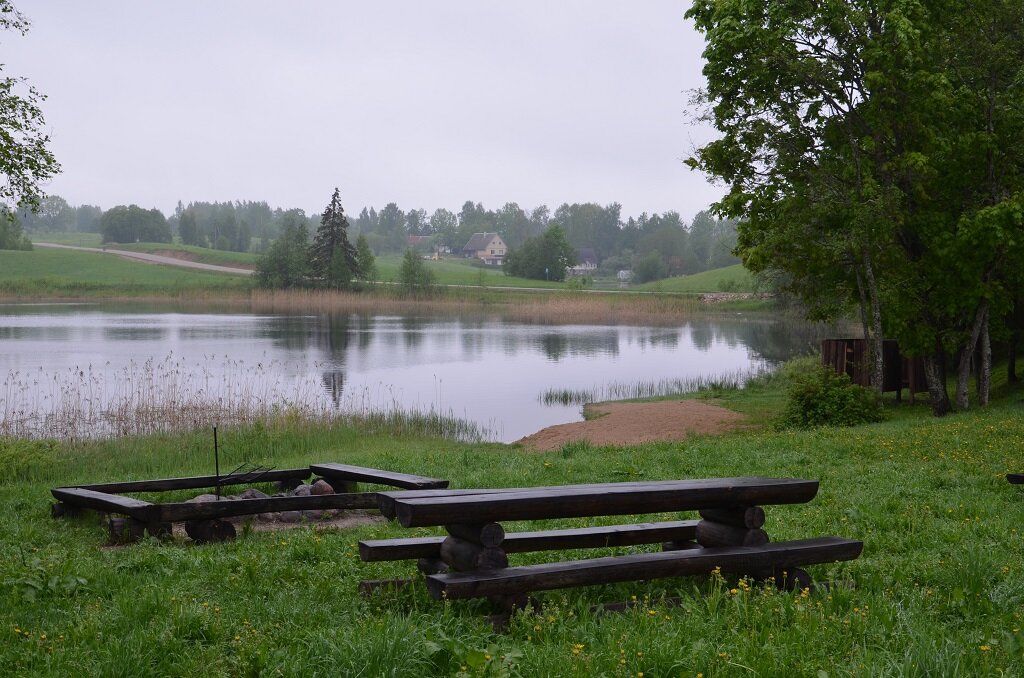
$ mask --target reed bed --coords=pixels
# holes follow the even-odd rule
[[[516,292],[505,290],[498,292],[481,289],[453,289],[441,290],[431,297],[414,299],[402,296],[398,291],[382,287],[369,292],[345,292],[318,290],[253,290],[248,298],[251,312],[291,313],[358,312],[480,315],[486,314],[523,322],[571,324],[678,324],[681,318],[695,314],[703,308],[699,298],[690,296],[675,296],[578,293]]]
[[[712,390],[738,390],[752,379],[761,377],[772,371],[766,365],[748,369],[743,369],[715,375],[698,375],[693,377],[669,378],[653,381],[627,382],[611,382],[588,389],[549,389],[538,395],[538,401],[545,405],[552,406],[582,405],[613,400],[623,400],[646,399],[672,396]]]
[[[274,361],[253,364],[224,357],[208,356],[203,363],[189,364],[172,353],[161,360],[133,361],[120,368],[93,365],[52,373],[41,369],[30,372],[10,371],[0,384],[0,438],[76,440],[195,430],[215,426],[228,427],[285,421],[324,425],[342,424],[362,430],[403,435],[437,435],[468,442],[480,442],[494,438],[494,431],[430,407],[404,408],[386,387],[338,393],[314,375],[287,377],[288,368]]]

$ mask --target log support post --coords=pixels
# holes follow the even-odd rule
[[[111,516],[108,521],[109,540],[111,544],[121,544],[132,543],[140,541],[144,538],[146,533],[147,523],[138,520],[130,517],[118,516]]]
[[[236,536],[236,531],[234,525],[228,521],[216,519],[206,519],[202,520],[185,521],[185,531],[197,544],[201,544],[233,540]]]

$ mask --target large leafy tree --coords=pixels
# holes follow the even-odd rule
[[[881,385],[881,343],[883,327],[908,351],[924,357],[934,412],[941,415],[949,409],[943,365],[946,354],[960,349],[957,405],[966,407],[967,364],[985,329],[1015,255],[1012,241],[1020,230],[1019,188],[1020,126],[1021,0],[935,0],[854,0],[841,2],[697,0],[687,14],[707,36],[705,102],[722,138],[701,148],[689,163],[727,181],[729,192],[716,209],[742,219],[737,250],[751,270],[774,270],[818,317],[835,316],[847,300],[859,304],[865,332],[874,349],[873,379]]]
[[[133,204],[129,206],[119,205],[103,213],[99,223],[103,242],[122,243],[145,242],[158,243],[172,243],[172,235],[170,226],[161,211],[155,208],[148,210]]]
[[[43,196],[40,185],[59,172],[60,167],[47,146],[50,138],[43,132],[44,120],[40,104],[45,97],[29,86],[23,78],[4,75],[0,65],[0,218],[12,220],[19,207],[37,208]],[[23,34],[28,30],[30,23],[8,0],[0,0],[0,30],[13,30]]]
[[[559,224],[552,224],[542,235],[528,240],[518,250],[510,250],[506,257],[504,265],[506,273],[510,275],[541,280],[561,281],[565,279],[566,269],[574,263],[575,257],[573,249]]]
[[[308,280],[308,271],[309,235],[305,220],[291,213],[284,216],[282,232],[257,262],[256,279],[260,286],[273,288],[291,288],[305,285]]]
[[[311,274],[322,284],[328,287],[343,289],[349,287],[353,278],[360,274],[356,249],[349,240],[347,232],[349,225],[340,201],[339,189],[335,188],[330,201],[321,218],[321,222],[310,250],[309,263]]]
[[[398,281],[400,288],[404,293],[415,296],[425,296],[433,292],[436,280],[433,272],[427,266],[421,257],[412,249],[406,249],[399,270]]]

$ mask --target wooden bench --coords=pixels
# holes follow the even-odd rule
[[[1007,481],[1012,484],[1024,484],[1024,474],[1008,473],[1006,476]]]
[[[811,580],[800,567],[857,558],[863,549],[862,542],[836,537],[824,537],[771,544],[763,528],[765,514],[762,506],[809,502],[818,492],[817,480],[750,478],[716,479],[640,482],[502,489],[414,491],[378,494],[380,510],[406,527],[445,526],[449,536],[365,541],[358,544],[363,561],[418,559],[430,593],[437,599],[487,597],[505,611],[524,605],[528,593],[565,587],[710,573],[719,571],[763,579],[774,576],[781,586],[804,588]],[[627,515],[698,510],[702,520],[660,522],[505,534],[500,522],[530,520]],[[507,553],[639,545],[661,543],[664,551],[509,567]]]

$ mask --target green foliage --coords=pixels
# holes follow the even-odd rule
[[[32,244],[27,235],[23,234],[18,220],[12,215],[8,213],[0,213],[0,249],[13,250],[32,250]]]
[[[120,205],[104,212],[100,220],[100,228],[104,242],[121,243],[143,242],[168,243],[172,242],[172,235],[170,227],[164,215],[157,209],[146,210],[134,204],[129,206]]]
[[[565,280],[566,270],[575,260],[574,251],[559,224],[553,224],[540,237],[528,239],[518,250],[509,250],[504,263],[505,270],[508,275],[540,280],[561,282]]]
[[[258,260],[256,272],[257,285],[270,288],[288,288],[301,286],[308,282],[308,269],[309,237],[305,222],[297,219],[287,219],[282,234],[271,245],[262,257]]]
[[[356,255],[358,274],[359,279],[366,282],[374,282],[377,278],[378,273],[376,265],[376,260],[365,234],[360,233],[356,241]]]
[[[356,249],[348,239],[348,229],[349,225],[340,201],[339,189],[335,188],[330,201],[322,216],[321,221],[309,253],[309,269],[313,279],[321,285],[336,289],[348,289],[354,276],[358,277],[360,273]]]
[[[668,271],[663,259],[659,254],[653,252],[639,258],[634,262],[633,269],[633,279],[636,283],[641,284],[662,279],[666,277]]]
[[[405,294],[415,296],[426,296],[432,293],[435,287],[435,277],[433,273],[427,266],[424,260],[413,249],[406,249],[399,271],[398,281],[401,291]]]
[[[701,98],[721,137],[698,150],[688,163],[726,182],[730,192],[715,206],[719,212],[741,219],[737,248],[751,271],[772,272],[783,290],[802,300],[812,318],[837,318],[858,303],[876,342],[884,335],[898,340],[902,350],[935,366],[948,352],[962,355],[957,375],[957,405],[966,408],[970,360],[981,335],[998,335],[1010,301],[1021,296],[1024,265],[1024,163],[1020,149],[1024,144],[1024,90],[1019,85],[1024,49],[1018,28],[1024,5],[1021,0],[925,2],[744,3],[695,0],[687,14],[706,36],[705,69],[708,85]],[[928,369],[933,408],[939,416],[949,409],[945,377],[939,369]]]
[[[823,426],[852,426],[883,421],[883,414],[880,399],[876,391],[852,383],[848,375],[838,375],[832,369],[821,366],[817,359],[811,358],[793,362],[786,367],[785,376],[789,384],[787,406],[778,424],[781,429],[799,429]]]
[[[60,171],[60,167],[48,148],[49,136],[44,132],[45,122],[39,105],[45,97],[19,77],[3,76],[0,65],[0,220],[7,219],[19,208],[37,208],[42,198],[40,186]],[[26,33],[30,24],[27,18],[18,11],[9,0],[1,0],[0,5],[0,30],[14,30],[22,34]]]

